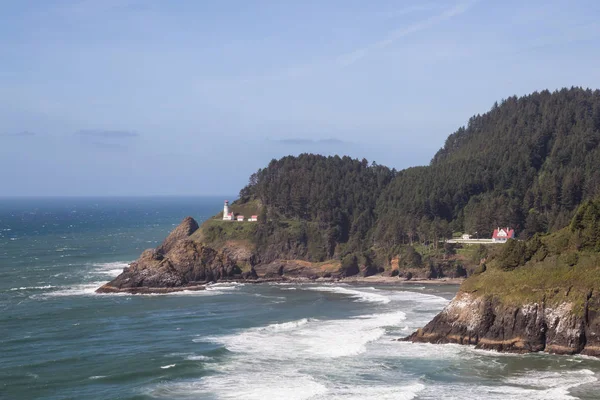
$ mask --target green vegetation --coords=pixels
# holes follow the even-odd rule
[[[243,240],[252,242],[257,230],[257,224],[255,223],[231,221],[225,221],[214,219],[209,219],[203,223],[200,229],[193,234],[192,233],[191,239],[215,246],[221,245],[230,240]]]
[[[598,249],[600,245],[599,216],[600,200],[586,202],[580,206],[572,220],[571,225],[555,233],[543,236],[537,235],[525,242],[509,241],[499,254],[488,261],[486,270],[474,275],[463,284],[462,290],[501,298],[505,304],[521,304],[544,301],[548,304],[564,301],[565,296],[576,305],[578,311],[582,311],[585,302],[594,288],[600,287],[600,253]]]
[[[578,266],[586,259],[580,254],[559,254],[566,242],[579,249],[586,248],[600,236],[599,227],[587,222],[599,219],[600,210],[591,208],[572,221],[570,233],[561,234],[551,241],[542,236],[567,226],[578,205],[600,194],[600,91],[572,88],[553,92],[545,91],[522,97],[511,97],[493,106],[489,112],[472,117],[467,125],[453,133],[427,166],[411,168],[399,172],[377,164],[345,157],[305,154],[274,160],[251,176],[248,185],[241,190],[239,200],[232,204],[232,212],[246,215],[259,214],[259,222],[253,225],[227,225],[213,221],[206,222],[199,235],[209,242],[242,239],[251,241],[262,262],[277,258],[323,262],[327,260],[345,261],[343,265],[371,269],[390,269],[392,260],[397,259],[401,268],[420,268],[432,271],[442,268],[477,268],[480,276],[517,270],[529,262],[545,262],[553,257],[563,265]],[[478,245],[446,246],[443,239],[452,237],[454,232],[470,233],[480,238],[489,237],[497,226],[512,226],[523,239],[534,237],[530,243],[512,241],[501,251]],[[487,260],[484,268],[480,264],[488,258],[495,260],[495,271]]]
[[[472,117],[467,126],[449,136],[444,146],[434,157],[429,166],[412,168],[400,172],[381,194],[377,204],[378,223],[375,232],[375,240],[391,244],[409,240],[418,236],[422,242],[427,234],[423,222],[447,221],[453,230],[473,234],[477,232],[479,237],[490,237],[496,226],[510,226],[518,229],[524,239],[538,233],[553,232],[567,225],[577,206],[583,201],[600,195],[600,92],[573,88],[554,92],[544,91],[519,98],[512,97],[494,105],[488,113]]]

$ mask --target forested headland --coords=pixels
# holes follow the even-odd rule
[[[295,257],[315,261],[354,255],[366,262],[385,262],[401,252],[406,245],[440,247],[440,241],[458,232],[475,233],[481,237],[489,237],[497,226],[512,226],[523,240],[539,233],[553,232],[568,225],[579,203],[600,195],[600,91],[572,88],[553,92],[543,91],[520,97],[513,96],[493,105],[487,113],[471,117],[466,125],[450,135],[428,165],[397,171],[368,161],[336,156],[330,157],[308,154],[274,160],[251,176],[249,184],[241,190],[238,205],[252,203],[260,205],[260,222],[254,239],[258,248],[265,250],[277,242],[280,251],[291,253]]]
[[[588,202],[600,198],[600,91],[572,88],[552,92],[546,91],[505,99],[482,115],[476,115],[449,137],[428,165],[397,171],[373,162],[346,157],[303,154],[274,160],[252,175],[231,207],[233,214],[258,215],[258,222],[225,222],[219,214],[200,225],[188,217],[158,248],[148,250],[126,271],[102,290],[169,290],[224,279],[332,279],[379,274],[413,279],[474,276],[465,282],[466,287],[496,274],[515,271],[533,271],[527,265],[554,262],[560,272],[556,281],[567,281],[563,273],[588,259],[580,255],[589,238],[597,244],[597,225],[589,222],[597,216],[597,204]],[[511,241],[505,246],[449,244],[445,239],[465,232],[488,238],[498,226],[514,228],[519,238],[527,241]],[[565,245],[563,232],[570,223],[588,228],[574,228]],[[575,212],[585,202],[584,211]]]

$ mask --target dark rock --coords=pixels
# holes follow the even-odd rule
[[[234,278],[241,278],[241,270],[234,259],[226,252],[216,250],[189,239],[190,235],[199,227],[192,218],[188,217],[177,227],[157,249],[145,250],[138,259],[113,280],[97,290],[99,292],[110,292],[119,291],[142,292],[161,291],[166,288],[175,288],[189,286],[196,286],[201,283]]]
[[[165,240],[156,250],[156,254],[164,255],[168,253],[177,241],[188,237],[198,229],[199,227],[198,223],[191,217],[186,217],[168,236]]]
[[[460,292],[448,306],[423,328],[418,330],[404,340],[416,342],[472,344],[477,348],[519,353],[545,351],[550,353],[565,354],[581,353],[596,356],[600,356],[600,316],[596,311],[598,304],[591,308],[589,299],[585,306],[585,314],[581,315],[575,310],[575,306],[567,301],[551,306],[540,303],[535,303],[516,306],[505,305],[498,299],[480,296],[470,293]]]

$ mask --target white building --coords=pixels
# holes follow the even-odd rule
[[[248,220],[248,221],[253,222],[259,221],[258,220],[258,216],[256,215],[252,215]]]
[[[243,222],[244,220],[244,216],[242,215],[238,215],[237,217],[237,221],[239,222]]]
[[[509,239],[514,238],[514,230],[509,228],[510,227],[502,228],[498,227],[498,228],[494,230],[492,238],[493,242],[503,243],[507,241]]]
[[[223,214],[223,220],[229,221],[233,221],[234,219],[234,217],[233,212],[230,212],[228,200],[225,200]]]

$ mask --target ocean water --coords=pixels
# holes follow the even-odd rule
[[[200,221],[220,211],[222,198],[126,198],[118,199],[0,199],[0,399],[485,399],[600,399],[600,360],[581,356],[511,355],[480,351],[467,346],[415,344],[393,341],[424,325],[449,302],[457,290],[455,286],[411,285],[393,287],[335,284],[215,284],[205,291],[161,295],[95,294],[94,289],[115,276],[144,249],[156,246],[185,216],[191,215]]]

